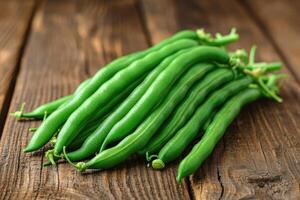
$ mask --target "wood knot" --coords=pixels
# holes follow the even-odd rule
[[[247,182],[252,184],[256,184],[260,187],[264,187],[265,184],[275,183],[276,182],[280,182],[282,180],[282,176],[277,174],[263,173],[264,174],[259,174],[251,175],[247,177]]]

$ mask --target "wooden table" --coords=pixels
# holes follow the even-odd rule
[[[175,1],[167,0],[112,0],[108,1],[54,0],[37,1],[29,0],[1,0],[0,5],[0,129],[1,136],[0,151],[0,199],[164,199],[300,199],[300,48],[300,25],[299,16],[300,2],[295,0],[246,0],[242,1],[228,0]],[[44,150],[31,154],[21,153],[31,136],[27,128],[38,126],[39,122],[32,121],[20,122],[8,116],[9,112],[16,111],[22,102],[26,102],[26,111],[43,103],[71,93],[81,81],[94,74],[99,68],[113,59],[127,53],[146,48],[179,30],[201,27],[211,31],[228,32],[231,27],[237,27],[242,39],[231,48],[241,47],[249,49],[252,44],[258,44],[258,58],[265,61],[281,60],[286,65],[284,71],[290,75],[282,89],[284,103],[280,104],[267,100],[263,100],[246,107],[218,145],[213,154],[195,175],[183,181],[181,185],[176,183],[175,179],[177,163],[172,164],[163,171],[155,171],[147,167],[144,160],[133,159],[114,169],[95,173],[81,174],[68,165],[62,164],[55,167],[42,168]]]

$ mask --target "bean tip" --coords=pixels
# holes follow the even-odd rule
[[[155,159],[154,161],[153,159],[151,166],[152,164],[152,168],[156,170],[160,170],[164,168],[165,166],[164,162],[160,159]]]

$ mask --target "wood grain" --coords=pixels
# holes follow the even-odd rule
[[[34,7],[34,0],[22,1],[17,1],[14,0],[10,1],[0,1],[0,133],[3,127],[7,112],[7,108],[11,97],[14,83],[14,77],[19,69],[18,63],[21,58],[22,52],[23,47],[26,41],[27,33]],[[1,132],[0,135],[1,138]]]
[[[81,81],[95,73],[101,66],[115,58],[130,52],[146,48],[150,44],[156,43],[181,29],[205,28],[211,32],[219,31],[226,34],[232,26],[237,27],[241,36],[241,41],[231,46],[231,50],[240,47],[249,49],[254,42],[258,47],[258,59],[268,61],[283,60],[287,66],[283,71],[291,74],[282,91],[285,102],[280,104],[267,100],[263,100],[246,107],[235,122],[228,130],[225,136],[213,153],[196,174],[179,185],[175,182],[177,162],[172,163],[163,171],[153,171],[147,167],[145,161],[134,157],[116,168],[102,172],[96,171],[80,174],[68,165],[61,164],[56,167],[42,168],[44,150],[31,154],[23,154],[22,149],[30,138],[27,128],[38,126],[39,122],[28,121],[18,122],[12,118],[7,118],[0,143],[0,199],[191,199],[299,199],[300,171],[300,97],[299,70],[297,66],[298,39],[297,32],[298,22],[294,18],[299,4],[289,0],[289,5],[285,5],[284,1],[275,1],[267,7],[259,1],[235,1],[205,0],[201,1],[169,0],[162,1],[156,0],[91,1],[55,0],[42,1],[33,20],[28,42],[24,46],[24,56],[20,50],[33,7],[32,1],[14,1],[0,1],[0,111],[1,109],[1,93],[6,99],[7,89],[2,90],[4,79],[4,87],[8,88],[19,60],[22,60],[16,86],[9,109],[10,112],[17,110],[20,104],[25,101],[27,111],[43,103],[72,92]],[[279,8],[285,8],[280,14],[279,29],[273,19]],[[19,15],[9,17],[9,13],[17,10]],[[4,59],[6,68],[1,63]]]
[[[285,100],[283,104],[279,104],[266,100],[260,101],[245,108],[234,124],[229,129],[225,137],[219,144],[214,153],[190,180],[194,199],[296,199],[300,198],[299,187],[299,170],[300,150],[299,146],[300,136],[300,120],[299,111],[300,88],[292,74],[285,83],[282,93]],[[235,1],[170,1],[166,1],[144,0],[143,5],[148,27],[151,33],[151,37],[159,39],[167,36],[180,29],[189,28],[193,29],[203,27],[212,32],[219,31],[225,33],[231,27],[237,27],[241,36],[241,41],[233,45],[231,49],[242,47],[249,49],[253,43],[258,45],[258,59],[267,61],[282,60],[281,56],[275,49],[269,39],[255,22],[242,5]],[[290,69],[283,70],[290,73]]]
[[[135,2],[131,0],[121,1],[65,1],[51,0],[43,3],[39,8],[33,22],[32,30],[22,63],[13,98],[9,111],[15,111],[23,101],[27,102],[26,109],[30,110],[40,104],[69,93],[85,78],[97,70],[107,62],[126,53],[142,49],[148,46],[138,15]],[[82,175],[69,165],[61,164],[56,167],[42,168],[43,156],[43,150],[33,154],[23,154],[22,150],[31,136],[26,129],[39,125],[35,122],[18,122],[12,118],[8,118],[0,145],[0,199],[110,199],[188,199],[188,191],[185,185],[179,186],[175,180],[173,170],[167,170],[163,172],[157,172],[147,168],[146,164],[143,160],[135,159],[130,160],[117,168],[108,171],[89,173]]]
[[[255,22],[259,25],[262,30],[268,37],[271,43],[273,43],[275,49],[281,56],[297,78],[298,82],[300,82],[299,56],[300,49],[300,45],[299,34],[300,30],[299,13],[300,5],[299,1],[289,0],[284,1],[276,0],[275,1],[271,0],[260,1],[258,0],[250,1],[240,1],[250,13],[254,18]]]

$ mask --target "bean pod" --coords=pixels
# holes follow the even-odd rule
[[[23,108],[19,109],[21,110],[14,113],[12,113],[15,117],[20,118],[42,119],[43,119],[45,115],[49,116],[52,113],[62,105],[71,100],[72,97],[73,99],[73,95],[68,95],[66,96],[65,96],[55,100],[48,103],[46,103],[34,109],[33,111],[26,113],[23,112]],[[83,81],[77,89],[75,90],[74,95],[83,89],[88,83],[90,79],[86,79],[88,80]]]
[[[218,142],[224,134],[228,126],[229,126],[239,113],[242,107],[247,104],[256,100],[262,96],[261,90],[257,88],[249,88],[242,91],[230,99],[215,116],[211,124],[210,124],[200,142],[195,145],[191,151],[180,163],[178,170],[177,181],[181,182],[182,178],[190,175],[195,172],[213,151],[214,148]]]

